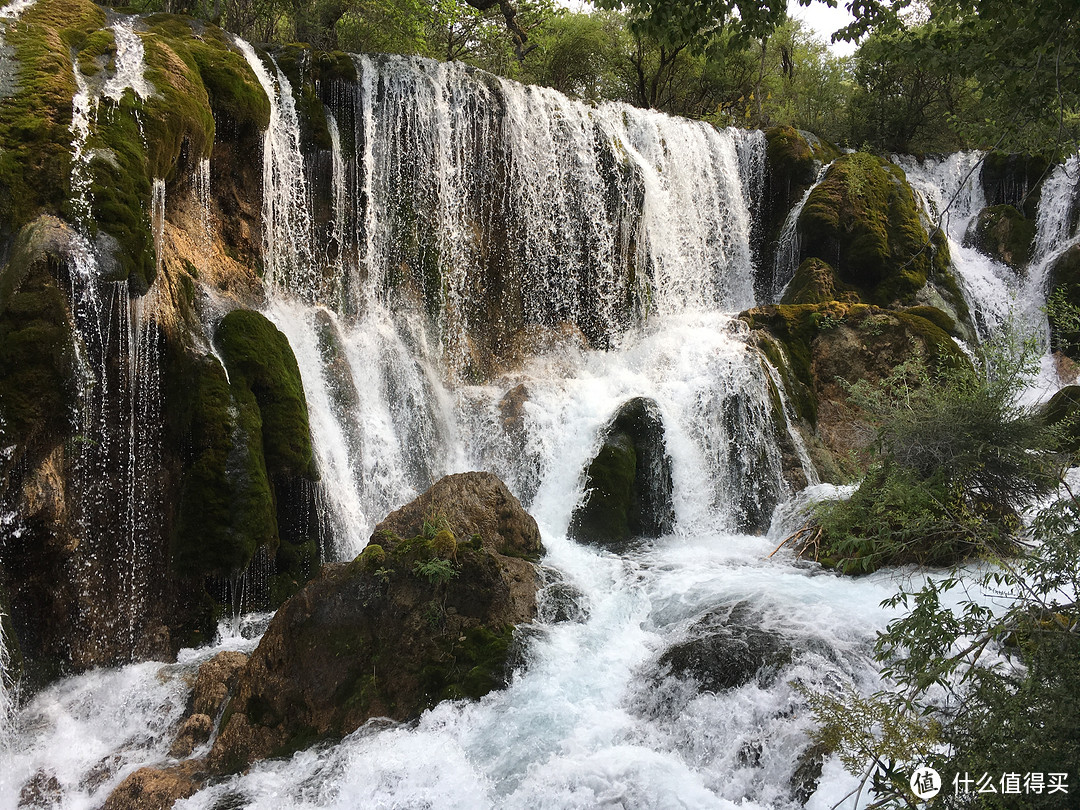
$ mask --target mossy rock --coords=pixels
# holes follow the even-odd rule
[[[1022,270],[1029,262],[1037,225],[1034,220],[1028,219],[1013,205],[999,205],[984,208],[979,214],[974,227],[973,246],[982,253],[1007,265],[1014,270]]]
[[[271,477],[296,476],[312,481],[318,478],[312,452],[310,428],[306,400],[297,362],[286,337],[260,313],[239,309],[231,312],[222,319],[215,333],[215,340],[229,373],[234,389],[246,389],[255,400],[261,417],[262,437],[267,470]]]
[[[798,224],[802,250],[800,259],[815,257],[828,263],[835,269],[840,280],[858,290],[862,300],[884,306],[915,303],[915,293],[924,287],[933,270],[934,254],[929,245],[929,236],[922,225],[912,190],[900,168],[874,156],[861,152],[842,156],[833,163],[825,177],[812,191],[801,213]]]
[[[317,149],[328,150],[332,147],[324,104],[319,92],[324,66],[327,73],[327,87],[336,79],[356,80],[355,66],[349,72],[346,65],[351,66],[352,62],[346,55],[340,54],[344,59],[336,59],[333,54],[311,50],[304,44],[291,44],[276,50],[273,55],[277,66],[287,78],[292,87],[304,144],[313,144]]]
[[[263,456],[261,419],[254,401],[237,400],[221,365],[214,356],[206,356],[197,362],[192,374],[189,433],[190,459],[185,467],[171,553],[173,567],[181,576],[194,577],[210,576],[233,577],[245,570],[260,546],[277,547],[278,533],[273,495]]]
[[[5,43],[13,49],[18,68],[14,94],[7,97],[0,106],[0,223],[12,233],[35,218],[41,211],[63,215],[70,192],[72,99],[76,92],[70,42],[84,43],[88,34],[101,28],[105,21],[104,13],[94,3],[81,0],[41,0],[23,13],[17,25],[9,26],[4,34]]]
[[[911,307],[904,310],[907,314],[921,318],[929,322],[944,332],[950,335],[955,335],[957,331],[957,325],[954,319],[940,308],[931,306],[921,305],[922,306]]]
[[[764,130],[767,141],[767,155],[770,171],[786,185],[805,188],[811,185],[816,179],[819,157],[803,134],[789,126],[779,126]]]
[[[52,217],[43,217],[22,229],[11,251],[8,263],[0,272],[0,446],[20,448],[20,454],[30,447],[42,449],[60,443],[69,432],[70,416],[75,400],[75,350],[66,297],[57,280],[71,231]]]
[[[658,407],[651,400],[635,398],[622,405],[605,430],[601,448],[586,469],[586,497],[570,519],[569,535],[579,541],[617,547],[633,538],[661,536],[673,530],[674,519],[670,462],[664,444],[664,430]]]
[[[1063,352],[1074,359],[1080,358],[1080,326],[1076,322],[1075,314],[1080,305],[1080,245],[1075,245],[1066,251],[1055,261],[1050,273],[1050,286],[1051,292],[1047,312],[1051,335],[1051,343],[1054,348]]]
[[[785,305],[792,304],[815,304],[833,301],[858,301],[858,293],[849,286],[839,280],[835,271],[827,262],[815,257],[810,257],[802,262],[786,288],[780,303]]]

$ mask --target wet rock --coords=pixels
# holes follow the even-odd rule
[[[1080,245],[1074,245],[1055,260],[1050,273],[1050,285],[1051,293],[1048,299],[1047,315],[1050,327],[1052,346],[1074,360],[1080,359],[1080,331],[1071,316],[1074,308],[1080,306]]]
[[[572,515],[569,534],[579,541],[617,547],[636,537],[657,537],[672,531],[674,520],[672,497],[671,463],[664,444],[664,430],[658,406],[650,399],[635,398],[622,406],[605,430],[602,447],[586,471],[586,494],[584,502]]]
[[[723,611],[704,617],[691,628],[688,639],[672,646],[659,658],[656,675],[660,678],[673,676],[694,681],[701,691],[718,692],[744,685],[756,679],[764,685],[771,683],[783,667],[790,663],[793,653],[790,641],[772,631],[762,629],[755,625],[751,608],[740,603],[727,612]]]
[[[131,774],[117,787],[104,803],[103,810],[167,810],[180,800],[190,797],[205,785],[207,777],[204,763],[198,759],[164,769],[144,767]]]
[[[487,473],[468,473],[445,477],[411,503],[391,514],[377,527],[368,546],[352,563],[330,565],[278,611],[241,676],[237,694],[227,706],[209,761],[218,771],[234,771],[262,757],[285,755],[321,739],[342,737],[373,717],[409,720],[442,698],[476,698],[505,684],[515,626],[532,620],[536,613],[537,568],[530,560],[542,551],[537,526],[499,479]]]
[[[1011,205],[1001,205],[984,208],[979,214],[970,235],[973,246],[982,253],[1007,265],[1014,270],[1018,271],[1023,269],[1029,261],[1036,230],[1035,220],[1025,218],[1021,212]]]
[[[235,651],[223,651],[200,666],[192,689],[191,714],[201,714],[216,718],[230,692],[234,690],[240,674],[248,660],[248,655]]]
[[[832,752],[826,744],[818,742],[812,745],[801,753],[798,759],[792,777],[792,786],[795,797],[799,803],[805,805],[817,790],[822,774],[824,763]]]
[[[195,748],[209,740],[213,731],[213,719],[207,714],[193,714],[183,722],[170,748],[170,755],[178,759],[183,759],[190,756]]]
[[[866,153],[853,153],[838,158],[811,193],[799,216],[800,262],[813,257],[828,263],[836,272],[839,281],[858,292],[860,300],[881,305],[916,303],[915,296],[931,277],[948,275],[948,252],[942,236],[936,234],[931,249],[925,249],[929,237],[922,223],[912,190],[902,170],[882,159]]]
[[[40,769],[23,787],[20,792],[19,803],[19,808],[51,808],[60,806],[63,798],[63,789],[55,775]]]

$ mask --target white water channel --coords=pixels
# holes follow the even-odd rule
[[[324,494],[334,528],[334,555],[346,560],[362,548],[376,522],[447,472],[488,468],[501,476],[538,521],[546,550],[540,617],[520,634],[523,653],[508,688],[475,702],[446,702],[407,725],[374,720],[344,740],[266,763],[177,803],[177,808],[746,808],[833,807],[855,784],[834,758],[826,761],[819,786],[799,796],[797,771],[813,723],[797,685],[830,692],[849,682],[866,692],[877,685],[870,646],[892,615],[879,604],[913,573],[899,570],[849,580],[781,551],[768,558],[786,530],[781,522],[770,537],[745,534],[747,504],[771,507],[795,496],[783,474],[769,387],[770,372],[731,313],[754,303],[751,236],[761,139],[618,105],[584,106],[549,91],[471,77],[463,67],[401,58],[358,57],[359,79],[347,109],[332,116],[333,251],[316,242],[295,114],[285,75],[240,44],[273,103],[264,164],[267,268],[272,288],[266,313],[288,337],[301,367]],[[178,664],[145,663],[89,673],[54,684],[21,708],[0,773],[0,808],[15,807],[27,785],[36,785],[62,808],[97,808],[122,779],[142,765],[164,766],[195,666],[223,648],[251,649],[255,642],[224,631],[217,647],[183,651]],[[618,556],[567,539],[571,513],[584,494],[583,468],[597,451],[604,427],[623,403],[639,395],[655,401],[664,423],[675,493],[676,531]],[[472,326],[462,309],[482,289],[479,268],[494,247],[482,241],[497,212],[508,224],[507,274],[519,278],[525,321],[551,330],[529,358],[483,385],[466,384],[455,372]],[[739,687],[708,691],[657,666],[671,645],[705,637],[723,626],[763,631],[791,654]],[[441,271],[440,317],[388,297],[387,276],[405,260],[401,204],[407,199],[435,239],[426,246]],[[525,391],[518,439],[503,431],[504,401],[521,385]],[[558,326],[592,320],[608,339],[605,348],[588,348],[578,332]],[[993,320],[998,288],[965,280],[965,288]],[[913,176],[925,195],[945,196],[943,180]],[[499,169],[512,180],[499,198],[485,194]],[[637,289],[627,289],[626,265],[638,270]],[[320,267],[311,255],[336,257]]]

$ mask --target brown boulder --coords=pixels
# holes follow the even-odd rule
[[[226,651],[220,653],[202,664],[199,668],[192,690],[191,705],[191,714],[200,714],[216,717],[230,692],[236,687],[240,674],[248,660],[248,655],[235,651]]]
[[[349,733],[374,716],[411,719],[443,698],[476,698],[505,684],[507,659],[515,625],[530,621],[536,613],[537,570],[530,560],[541,552],[538,527],[500,480],[488,473],[468,473],[444,478],[413,502],[393,513],[377,527],[367,548],[352,563],[329,565],[279,610],[241,676],[237,693],[227,708],[209,762],[218,771],[234,771],[264,757],[285,755],[323,738],[337,738]]]
[[[179,800],[190,797],[204,786],[207,778],[202,761],[195,760],[164,769],[144,767],[131,774],[116,788],[103,805],[103,810],[168,810]]]

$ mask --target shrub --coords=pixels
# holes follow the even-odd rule
[[[1053,489],[1059,477],[1058,457],[1051,451],[1055,439],[1034,410],[1020,404],[1017,398],[1030,365],[1031,351],[1012,342],[990,347],[985,358],[973,364],[953,362],[931,369],[920,354],[912,357],[876,386],[862,381],[849,386],[850,401],[861,408],[875,427],[875,461],[857,492],[847,501],[821,504],[813,517],[821,529],[815,553],[819,559],[849,572],[864,572],[892,564],[948,565],[986,552],[998,553],[1016,546],[1020,509]]]

